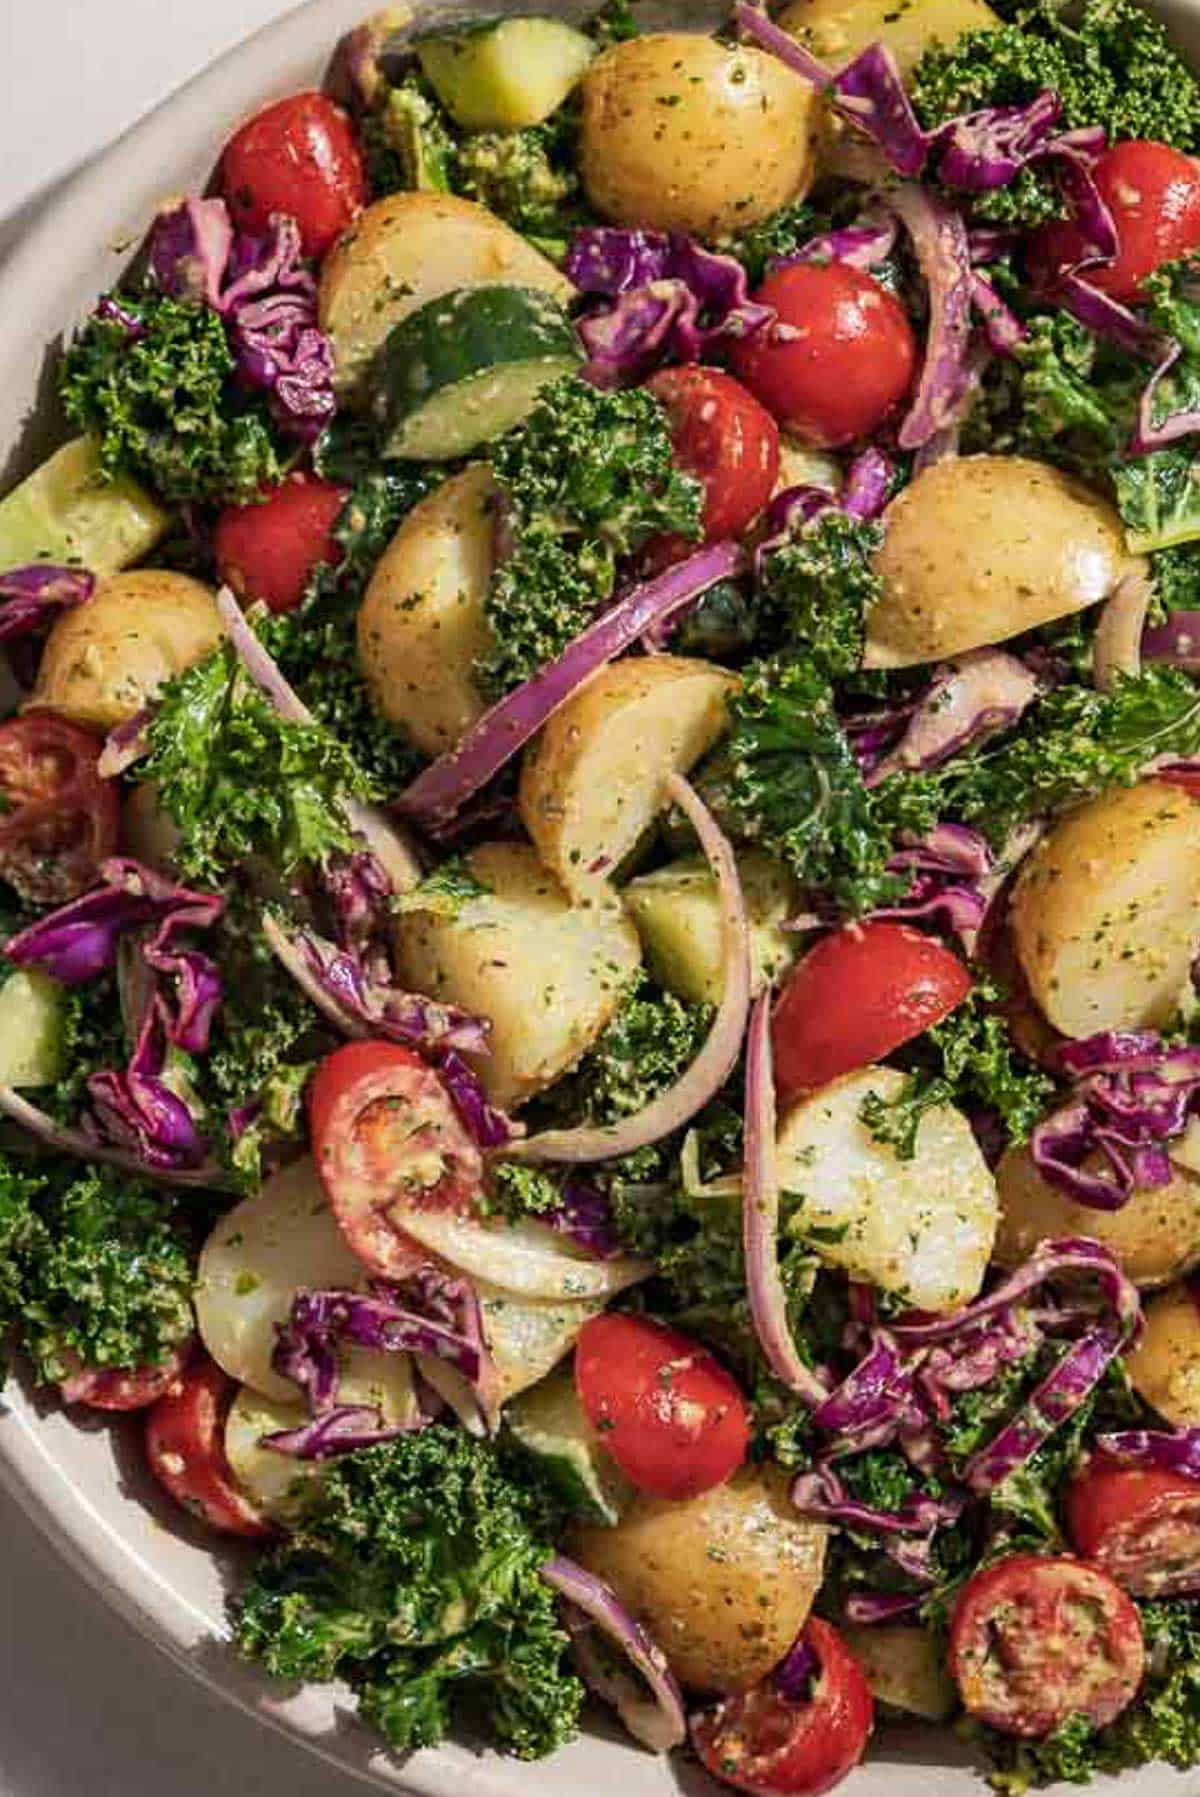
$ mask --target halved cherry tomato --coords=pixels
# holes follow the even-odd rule
[[[1093,1455],[1071,1483],[1065,1503],[1068,1535],[1079,1554],[1100,1567],[1128,1592],[1141,1597],[1165,1597],[1195,1590],[1200,1582],[1200,1481],[1167,1470],[1124,1466],[1101,1454]]]
[[[848,1072],[875,1062],[941,1020],[965,998],[971,989],[971,977],[955,955],[932,937],[898,921],[880,920],[850,925],[822,939],[799,962],[786,983],[773,1013],[772,1030],[776,1083],[785,1103]]]
[[[393,1217],[391,1207],[420,1206],[468,1212],[482,1188],[482,1156],[460,1119],[437,1073],[409,1048],[378,1041],[346,1043],[323,1061],[309,1089],[309,1116],[314,1157],[335,1217],[355,1255],[383,1278],[404,1278],[425,1258]]]
[[[288,214],[299,226],[304,256],[320,260],[365,205],[367,187],[363,159],[349,117],[343,109],[319,92],[307,91],[279,100],[252,117],[225,146],[220,165],[220,186],[237,225],[256,233],[266,232],[273,214]]]
[[[111,1412],[130,1412],[150,1407],[167,1392],[187,1364],[193,1351],[193,1343],[189,1342],[173,1352],[163,1364],[130,1371],[81,1367],[60,1382],[60,1392],[65,1403]]]
[[[813,445],[834,448],[868,438],[880,428],[911,387],[917,364],[916,342],[905,311],[897,299],[869,274],[840,263],[811,264],[784,267],[768,277],[753,297],[776,312],[776,322],[732,345],[731,361],[736,374],[782,425]]]
[[[609,1313],[585,1322],[576,1346],[575,1383],[585,1413],[618,1466],[639,1489],[659,1498],[682,1500],[695,1497],[726,1481],[744,1460],[750,1435],[748,1408],[738,1384],[707,1348],[686,1335],[646,1317]]]
[[[1200,247],[1200,167],[1193,158],[1160,142],[1129,139],[1114,145],[1096,160],[1091,175],[1114,220],[1118,242],[1117,254],[1110,262],[1091,265],[1080,271],[1087,282],[1121,301],[1135,301],[1141,294],[1144,279],[1162,265]],[[1087,254],[1088,236],[1073,219],[1048,222],[1032,234],[1026,253],[1028,270],[1035,284],[1052,288],[1055,277]]]
[[[102,779],[96,768],[102,742],[81,728],[47,711],[32,711],[0,725],[0,876],[30,902],[42,905],[59,904],[77,896],[95,881],[98,864],[116,850],[119,825],[119,797],[114,783]]]
[[[216,522],[213,543],[220,578],[247,604],[261,599],[274,614],[291,611],[299,605],[317,565],[337,566],[343,552],[332,531],[346,499],[346,489],[311,474],[294,474],[255,503],[226,507]]]
[[[950,1669],[968,1712],[1005,1733],[1033,1739],[1047,1736],[1072,1716],[1079,1715],[1096,1728],[1111,1722],[1135,1697],[1144,1671],[1145,1653],[1138,1612],[1126,1593],[1097,1568],[1067,1557],[1019,1555],[1001,1561],[975,1575],[960,1592],[950,1623]]]
[[[145,1443],[148,1465],[164,1489],[185,1509],[222,1532],[255,1539],[269,1537],[274,1532],[253,1507],[238,1486],[227,1461],[224,1444],[225,1425],[237,1386],[214,1362],[205,1356],[186,1369],[149,1411],[146,1418]]]
[[[704,489],[703,540],[709,543],[740,535],[765,507],[774,489],[779,467],[779,432],[774,420],[754,396],[728,374],[706,367],[692,365],[663,369],[646,384],[668,413],[675,459],[683,470],[700,481]],[[695,546],[678,539],[682,552]]]
[[[873,1700],[863,1671],[831,1624],[813,1616],[807,1624],[802,1638],[816,1655],[819,1666],[807,1699],[796,1703],[770,1678],[731,1698],[693,1722],[693,1742],[705,1767],[714,1777],[756,1797],[816,1797],[837,1785],[861,1760],[873,1726]]]

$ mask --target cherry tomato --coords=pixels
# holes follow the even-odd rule
[[[362,156],[348,114],[324,95],[310,90],[285,98],[265,108],[248,121],[224,147],[218,180],[237,226],[261,234],[268,228],[272,214],[289,214],[299,226],[304,256],[319,260],[356,217],[366,200],[366,179]]]
[[[708,1350],[690,1337],[646,1317],[608,1313],[585,1323],[577,1342],[574,1380],[584,1411],[618,1466],[639,1489],[659,1498],[682,1500],[695,1497],[726,1481],[744,1460],[750,1435],[747,1404],[737,1383]]]
[[[802,1639],[817,1656],[818,1667],[809,1696],[799,1703],[789,1698],[774,1679],[768,1679],[732,1697],[693,1722],[693,1742],[705,1767],[714,1777],[756,1797],[814,1797],[836,1786],[861,1760],[873,1725],[873,1701],[863,1670],[830,1624],[815,1616],[808,1621]]]
[[[32,711],[0,725],[0,876],[30,902],[42,905],[59,904],[77,896],[95,881],[98,864],[116,850],[119,826],[119,797],[114,783],[102,779],[96,768],[102,742],[76,725],[45,711]]]
[[[646,384],[668,413],[675,458],[684,471],[699,480],[704,488],[703,539],[708,543],[739,536],[768,503],[775,485],[779,464],[779,433],[775,422],[759,402],[731,376],[714,369],[693,365],[663,369]],[[676,538],[683,552],[696,546]]]
[[[1099,1566],[1127,1591],[1141,1597],[1166,1597],[1194,1590],[1200,1581],[1200,1481],[1167,1470],[1124,1466],[1099,1453],[1090,1459],[1069,1487],[1066,1503],[1067,1532],[1079,1555]]]
[[[968,995],[972,981],[959,959],[934,938],[898,921],[882,920],[850,925],[822,939],[799,962],[787,981],[774,1010],[772,1030],[776,1083],[785,1102],[857,1068],[874,1063],[942,1019]]]
[[[332,531],[346,499],[345,489],[310,474],[294,474],[255,503],[227,507],[220,515],[214,530],[214,551],[221,579],[247,604],[261,599],[274,614],[291,611],[299,605],[318,564],[338,565],[343,551]]]
[[[1072,1558],[1019,1555],[1001,1561],[976,1574],[961,1591],[950,1622],[950,1669],[968,1712],[1005,1733],[1028,1738],[1045,1738],[1074,1714],[1097,1728],[1111,1722],[1135,1697],[1144,1671],[1145,1654],[1138,1612],[1128,1596],[1101,1571]]]
[[[130,1371],[80,1367],[60,1382],[60,1391],[64,1402],[104,1411],[129,1412],[149,1407],[168,1391],[191,1357],[193,1344],[189,1343],[174,1351],[164,1363]]]
[[[735,373],[782,425],[811,444],[834,449],[869,437],[880,428],[911,387],[917,364],[916,342],[907,317],[898,300],[868,274],[838,262],[785,267],[768,276],[754,297],[777,312],[776,322],[735,344],[730,353]]]
[[[252,1538],[264,1538],[274,1533],[238,1487],[225,1455],[224,1428],[237,1386],[210,1358],[204,1356],[181,1373],[146,1416],[145,1443],[148,1464],[161,1485],[180,1505],[221,1532]]]
[[[309,1091],[309,1115],[314,1157],[334,1215],[355,1255],[372,1271],[387,1279],[403,1278],[426,1258],[403,1231],[402,1211],[413,1206],[469,1212],[482,1187],[482,1159],[435,1071],[411,1049],[379,1041],[348,1043],[329,1056],[319,1068]]]
[[[1097,188],[1111,211],[1118,239],[1117,255],[1109,262],[1085,267],[1080,273],[1088,283],[1126,303],[1140,298],[1143,280],[1158,267],[1200,247],[1200,167],[1191,156],[1154,141],[1130,140],[1115,144],[1096,160],[1092,172]],[[1087,254],[1088,239],[1075,220],[1049,221],[1033,233],[1027,251],[1027,268],[1036,285],[1052,288],[1055,277]]]

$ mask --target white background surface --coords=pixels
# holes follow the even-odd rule
[[[338,1774],[219,1703],[144,1644],[70,1573],[15,1508],[0,1496],[0,1797],[328,1797],[350,1797],[365,1787]],[[59,182],[182,81],[258,26],[288,10],[287,0],[0,0],[0,256]]]

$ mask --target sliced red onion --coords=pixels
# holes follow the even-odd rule
[[[607,1585],[566,1556],[558,1555],[542,1567],[542,1579],[604,1635],[614,1648],[629,1661],[642,1683],[606,1667],[585,1650],[575,1653],[582,1676],[597,1694],[612,1705],[634,1738],[655,1753],[668,1753],[686,1740],[687,1728],[682,1696],[663,1653]],[[586,1640],[586,1634],[574,1626],[571,1633],[578,1649]]]
[[[1072,1274],[1093,1276],[1097,1279],[1105,1305],[1112,1311],[1127,1337],[1135,1335],[1141,1325],[1141,1305],[1137,1288],[1126,1276],[1110,1251],[1088,1238],[1056,1238],[1042,1242],[1024,1265],[983,1297],[953,1314],[909,1323],[899,1322],[892,1324],[890,1334],[907,1347],[951,1340],[970,1324],[1016,1302],[1048,1281]]]
[[[1014,726],[1037,695],[1037,680],[1024,663],[1002,649],[988,648],[969,653],[936,672],[931,684],[919,700],[898,743],[865,777],[868,788],[897,773],[928,770],[989,736]]]
[[[1200,431],[1200,410],[1185,406],[1170,412],[1157,423],[1154,418],[1155,403],[1162,385],[1183,352],[1183,345],[1173,340],[1164,344],[1160,336],[1159,341],[1161,358],[1140,398],[1135,431],[1130,447],[1133,453],[1144,454]]]
[[[971,327],[972,277],[966,227],[959,213],[937,195],[906,181],[889,193],[889,202],[906,227],[928,289],[930,313],[924,362],[913,405],[899,428],[898,439],[901,448],[918,449],[952,421],[970,385],[968,350]]]
[[[846,1621],[852,1624],[870,1626],[888,1623],[918,1610],[923,1600],[919,1595],[853,1592],[847,1596],[843,1608]]]
[[[745,1143],[743,1185],[743,1238],[749,1306],[756,1337],[770,1368],[780,1381],[811,1405],[821,1403],[827,1395],[825,1387],[800,1356],[788,1323],[786,1296],[780,1274],[778,1256],[779,1193],[775,1146],[776,1112],[771,1046],[770,991],[764,991],[754,1003],[748,1032],[745,1086]]]
[[[854,458],[847,469],[844,486],[836,502],[847,515],[868,521],[878,517],[884,508],[895,471],[893,463],[883,451],[875,447],[869,447]]]
[[[115,727],[107,736],[96,768],[102,778],[116,778],[150,753],[151,747],[148,727],[154,715],[154,707],[146,707]]]
[[[1140,645],[1140,658],[1146,662],[1164,662],[1190,673],[1200,672],[1200,611],[1182,610],[1171,613],[1164,623],[1150,626],[1144,631]]]
[[[161,1168],[150,1165],[136,1153],[104,1144],[87,1131],[62,1125],[7,1085],[0,1085],[0,1111],[45,1147],[73,1158],[110,1165],[136,1177],[172,1185],[230,1190],[229,1171],[213,1161],[194,1167]]]
[[[993,1490],[1036,1453],[1043,1443],[1079,1409],[1128,1340],[1129,1330],[1114,1318],[1097,1325],[1070,1347],[1050,1374],[1042,1381],[1010,1422],[966,1463],[963,1473],[964,1483],[980,1496]]]
[[[1018,317],[983,276],[974,271],[971,277],[971,302],[981,321],[989,346],[999,355],[1011,355],[1017,346],[1027,338],[1028,332]]]
[[[8,570],[0,574],[0,643],[47,629],[64,611],[78,607],[92,597],[96,584],[94,575],[82,569],[45,563],[39,563]]]
[[[1153,593],[1152,583],[1145,575],[1134,572],[1123,576],[1101,609],[1095,635],[1093,655],[1093,676],[1096,686],[1103,691],[1112,691],[1121,677],[1137,678],[1141,672],[1141,648],[1147,613]]]
[[[1166,347],[1161,333],[1155,330],[1129,308],[1074,272],[1057,277],[1049,296],[1094,333],[1134,356],[1152,359],[1162,356]],[[1169,363],[1165,361],[1157,373],[1165,373]]]
[[[718,581],[739,573],[744,563],[743,553],[736,543],[726,542],[702,549],[651,580],[638,584],[579,636],[554,661],[492,707],[452,750],[423,771],[398,799],[397,808],[423,826],[433,829],[448,822],[530,739],[596,670],[627,650],[653,626],[667,620]]]
[[[587,1163],[620,1157],[665,1138],[688,1123],[722,1087],[732,1071],[740,1053],[750,1007],[751,972],[746,914],[736,863],[730,843],[690,784],[680,774],[670,773],[666,783],[667,798],[682,809],[694,829],[716,880],[721,907],[723,994],[704,1047],[677,1081],[636,1114],[607,1126],[585,1125],[574,1129],[545,1131],[513,1146],[508,1152],[519,1158],[545,1162]]]
[[[1099,1436],[1095,1445],[1107,1455],[1125,1465],[1167,1471],[1200,1481],[1200,1428],[1189,1428],[1171,1432],[1139,1430],[1118,1432]]]

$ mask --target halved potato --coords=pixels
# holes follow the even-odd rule
[[[784,1118],[777,1137],[777,1166],[781,1188],[803,1200],[790,1225],[798,1236],[812,1235],[813,1250],[824,1259],[899,1296],[916,1308],[938,1312],[954,1310],[978,1295],[991,1253],[997,1220],[997,1189],[966,1118],[951,1105],[931,1108],[921,1120],[914,1157],[904,1161],[871,1134],[859,1111],[869,1096],[892,1102],[905,1085],[902,1073],[878,1065],[848,1074],[799,1102]]]
[[[105,732],[137,715],[168,679],[207,657],[221,641],[224,633],[212,591],[196,579],[165,570],[145,569],[116,574],[99,582],[90,600],[59,617],[47,639],[29,706],[48,708],[82,726]]]
[[[1143,1287],[1160,1285],[1200,1262],[1200,1179],[1181,1169],[1175,1170],[1170,1184],[1160,1189],[1137,1189],[1119,1210],[1105,1211],[1079,1204],[1041,1177],[1026,1146],[1008,1150],[995,1170],[1001,1208],[993,1257],[1004,1267],[1014,1268],[1023,1263],[1040,1241],[1060,1237],[1087,1237],[1099,1241],[1112,1252],[1130,1278]]]
[[[428,302],[457,289],[504,284],[542,289],[565,305],[575,296],[572,283],[525,239],[481,205],[443,192],[413,191],[392,195],[368,207],[337,243],[322,266],[318,307],[321,327],[332,341],[336,384],[343,395],[356,392],[374,356],[396,325]]]
[[[937,44],[948,47],[968,31],[998,27],[1000,20],[984,0],[919,0],[915,3],[892,0],[793,0],[779,16],[778,23],[836,70],[872,43],[881,43],[893,52],[902,75],[908,76],[926,50]]]
[[[776,58],[753,46],[727,46],[703,34],[647,33],[614,46],[589,66],[582,83],[581,167],[588,198],[597,211],[616,224],[714,237],[762,220],[808,191],[815,172],[815,149],[823,108],[816,90]]]
[[[567,1550],[591,1572],[611,1585],[620,1601],[645,1626],[683,1685],[707,1691],[733,1692],[755,1683],[777,1665],[802,1629],[823,1574],[827,1535],[826,1526],[799,1517],[789,1501],[789,1477],[775,1466],[749,1466],[701,1497],[679,1502],[637,1494],[617,1525],[575,1527]]]
[[[1146,569],[1143,560],[1127,552],[1121,521],[1114,507],[1075,479],[1047,465],[1019,457],[984,455],[941,460],[923,471],[891,502],[884,515],[884,541],[874,560],[884,591],[867,618],[865,664],[888,669],[935,661],[1007,639],[1102,601],[1125,574]]]
[[[658,655],[619,661],[602,669],[548,721],[524,756],[518,803],[522,820],[540,855],[570,891],[584,891],[597,874],[615,870],[667,802],[665,783],[670,772],[687,772],[711,746],[727,725],[726,701],[738,682],[726,670],[695,658]]]
[[[486,709],[473,670],[491,640],[484,605],[494,566],[494,484],[487,464],[477,464],[450,479],[419,503],[404,519],[371,578],[357,617],[358,662],[376,708],[424,753],[434,757],[453,747]]]
[[[879,1701],[932,1722],[945,1721],[958,1705],[957,1693],[947,1667],[945,1648],[932,1631],[913,1625],[855,1626],[842,1624],[841,1633],[846,1645],[865,1671],[872,1694]]]
[[[1053,1026],[1070,1037],[1085,1037],[1097,1031],[1162,1025],[1175,1010],[1200,938],[1200,804],[1165,783],[1150,781],[1108,792],[1068,813],[1034,848],[1020,869],[1009,905],[1014,951],[1036,1002]]]
[[[574,904],[525,843],[492,843],[476,849],[466,859],[471,873],[487,892],[464,903],[452,918],[418,910],[398,919],[396,930],[397,973],[401,983],[491,1020],[491,1053],[476,1060],[477,1069],[492,1101],[509,1108],[545,1088],[577,1062],[611,1018],[641,959],[637,935],[613,889],[597,881],[584,899]]]
[[[1200,1299],[1190,1286],[1178,1283],[1154,1298],[1145,1306],[1145,1330],[1140,1342],[1126,1357],[1126,1366],[1137,1393],[1173,1426],[1180,1429],[1200,1427]]]

